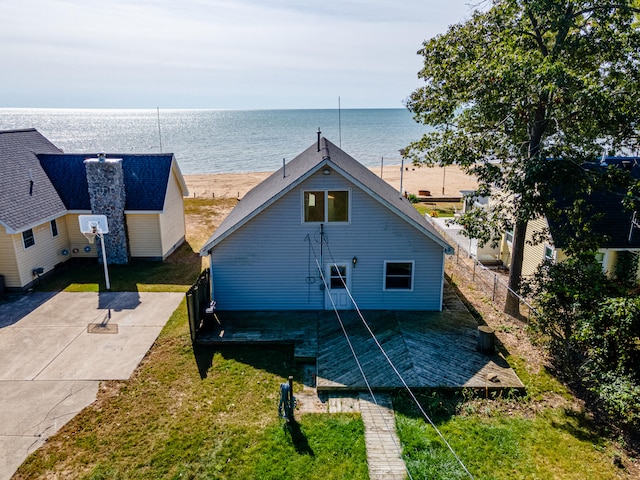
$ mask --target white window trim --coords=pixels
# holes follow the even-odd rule
[[[26,250],[35,246],[36,244],[35,232],[34,229],[27,229],[21,233],[21,237],[22,241],[23,249]],[[33,244],[28,246],[27,246],[25,242],[25,238],[24,234],[28,231],[31,231],[31,233],[33,240]]]
[[[411,292],[414,290],[415,270],[415,260],[385,260],[383,265],[382,286],[382,291],[395,292]],[[394,263],[407,263],[411,264],[411,289],[390,288],[386,288],[387,268],[388,263],[396,264]]]
[[[607,268],[609,252],[606,250],[599,250],[595,253],[597,254],[602,252],[603,256],[602,262],[597,262],[601,264],[603,272],[607,272]]]
[[[316,189],[310,188],[301,190],[301,223],[309,225],[329,224],[332,225],[347,225],[351,223],[352,207],[352,189],[348,188],[320,188]],[[329,206],[328,195],[329,191],[348,192],[348,221],[328,221],[328,210]],[[324,221],[310,222],[305,221],[305,192],[324,192]]]
[[[505,232],[505,240],[506,244],[510,247],[512,246],[514,233],[514,229],[513,227],[509,229],[506,229]],[[509,235],[511,236],[511,240],[509,240]]]
[[[556,262],[556,251],[553,245],[545,244],[543,252],[543,259],[545,260],[549,260],[554,263]],[[551,250],[551,256],[547,258],[546,252],[547,248]]]

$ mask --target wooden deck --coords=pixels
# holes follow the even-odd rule
[[[217,314],[217,321],[210,333],[198,339],[198,343],[207,344],[242,343],[289,343],[294,345],[294,356],[300,361],[316,361],[316,387],[318,391],[365,391],[369,387],[376,390],[389,390],[402,388],[404,384],[376,343],[356,312],[351,310],[338,312],[360,364],[356,362],[336,315],[332,312],[221,312]],[[364,311],[363,315],[386,355],[409,387],[471,388],[494,389],[524,387],[502,356],[481,354],[477,350],[477,323],[448,286],[445,291],[443,312],[381,311]]]

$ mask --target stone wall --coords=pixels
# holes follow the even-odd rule
[[[108,221],[109,233],[104,236],[105,247],[108,264],[127,264],[129,258],[125,217],[125,190],[124,177],[121,159],[105,159],[103,155],[97,158],[85,159],[85,164],[92,214],[106,216]],[[102,257],[100,241],[96,240],[99,261],[102,262]]]

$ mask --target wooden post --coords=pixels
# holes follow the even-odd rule
[[[289,415],[289,421],[293,421],[294,419],[294,407],[293,386],[293,376],[289,376],[288,379],[289,386],[288,397],[287,401],[290,409],[288,413]]]
[[[490,327],[486,325],[482,325],[477,327],[478,334],[478,338],[477,351],[488,354],[495,354],[495,335],[494,330]]]

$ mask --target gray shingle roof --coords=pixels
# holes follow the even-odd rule
[[[212,248],[285,194],[297,186],[307,178],[326,166],[336,171],[445,249],[450,254],[452,250],[446,241],[424,217],[405,199],[400,196],[398,191],[342,150],[323,137],[320,141],[320,147],[315,143],[284,166],[286,175],[283,175],[282,167],[250,191],[246,195],[229,214],[200,251],[201,255],[206,256]]]
[[[5,227],[8,233],[18,233],[66,213],[66,208],[53,185],[41,166],[36,154],[43,153],[61,153],[59,149],[34,129],[0,131],[0,225]]]

